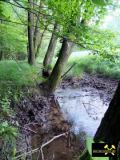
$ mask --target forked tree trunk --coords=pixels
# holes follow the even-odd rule
[[[112,143],[118,143],[120,140],[120,81],[117,88],[117,89],[113,98],[110,103],[109,107],[106,112],[97,131],[94,137],[94,141],[96,142],[98,141],[102,141]]]
[[[29,10],[28,13],[28,63],[32,65],[36,64],[35,63],[35,55],[34,51],[33,38],[33,12],[32,14]],[[28,2],[30,6],[31,10],[32,8],[32,3],[33,5],[32,1],[33,2],[32,0],[28,0]]]
[[[43,62],[44,69],[47,70],[49,65],[51,65],[55,50],[55,49],[57,42],[57,35],[56,37],[55,33],[57,29],[57,24],[55,23],[52,35],[48,48]]]
[[[61,75],[65,65],[66,64],[69,57],[70,56],[73,45],[73,42],[71,42],[64,38],[63,41],[63,42],[59,55],[58,59],[49,78],[47,82],[48,93],[50,94],[54,92],[56,88],[56,87],[59,83],[61,79]]]

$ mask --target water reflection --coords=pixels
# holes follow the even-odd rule
[[[67,119],[73,122],[73,129],[75,133],[82,132],[80,131],[85,131],[87,135],[93,136],[95,133],[106,110],[107,110],[108,104],[109,103],[105,103],[101,93],[98,90],[91,87],[87,88],[80,88],[74,89],[72,88],[60,89],[56,92],[57,98],[60,104],[60,106],[66,119]]]

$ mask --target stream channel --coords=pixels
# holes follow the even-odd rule
[[[19,123],[23,126],[21,137],[21,141],[19,140],[18,151],[26,147],[26,155],[25,153],[25,148],[22,154],[26,156],[27,160],[73,160],[81,154],[85,148],[85,142],[86,136],[93,137],[100,123],[102,118],[108,107],[112,97],[115,91],[118,81],[114,80],[110,80],[109,78],[105,78],[95,75],[89,75],[85,74],[82,78],[71,78],[66,79],[62,82],[60,87],[55,91],[55,96],[51,97],[43,97],[39,95],[33,95],[30,99],[28,98],[23,100],[18,108],[17,115]],[[56,139],[49,144],[45,146],[43,150],[44,158],[43,157],[40,149],[42,145],[50,141],[53,137],[57,136],[67,132],[67,135],[61,137]],[[21,152],[18,152],[18,156],[17,160],[21,158]],[[29,130],[31,132],[25,132]]]

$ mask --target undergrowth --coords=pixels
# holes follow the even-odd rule
[[[14,113],[12,109],[10,107],[10,100],[8,96],[9,95],[9,91],[4,98],[0,99],[0,151],[1,159],[6,159],[4,160],[11,159],[11,160],[15,157],[16,151],[16,141],[18,130],[16,126],[12,124],[11,117],[14,117]]]
[[[31,66],[24,62],[8,61],[1,61],[0,64],[0,82],[3,83],[7,83],[18,86],[29,86],[34,84],[35,83],[35,79],[39,76],[37,76],[38,68]]]
[[[74,63],[76,64],[69,73],[68,75],[71,76],[79,76],[84,72],[96,74],[100,74],[107,77],[118,79],[120,78],[120,60],[118,60],[114,61],[114,62],[107,59],[103,59],[102,57],[95,55],[88,55],[88,56],[73,58],[69,60],[69,64],[72,65]]]
[[[17,103],[22,96],[23,96],[25,88],[34,87],[36,84],[36,80],[38,83],[43,80],[38,73],[39,73],[39,67],[35,67],[31,66],[24,62],[9,61],[7,60],[5,61],[1,61],[0,64],[0,152],[1,158],[7,160],[7,159],[11,159],[11,160],[15,157],[16,151],[16,140],[18,133],[18,127],[19,125],[17,121],[16,120],[14,125],[12,122],[12,116],[13,118],[15,114],[11,107],[11,100],[15,102],[17,101]],[[15,124],[17,123],[18,125]]]

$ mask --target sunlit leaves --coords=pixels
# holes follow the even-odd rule
[[[8,17],[9,19],[12,13],[12,9],[10,5],[6,3],[0,2],[0,8],[2,9],[2,13],[4,16],[4,17],[8,19]]]

